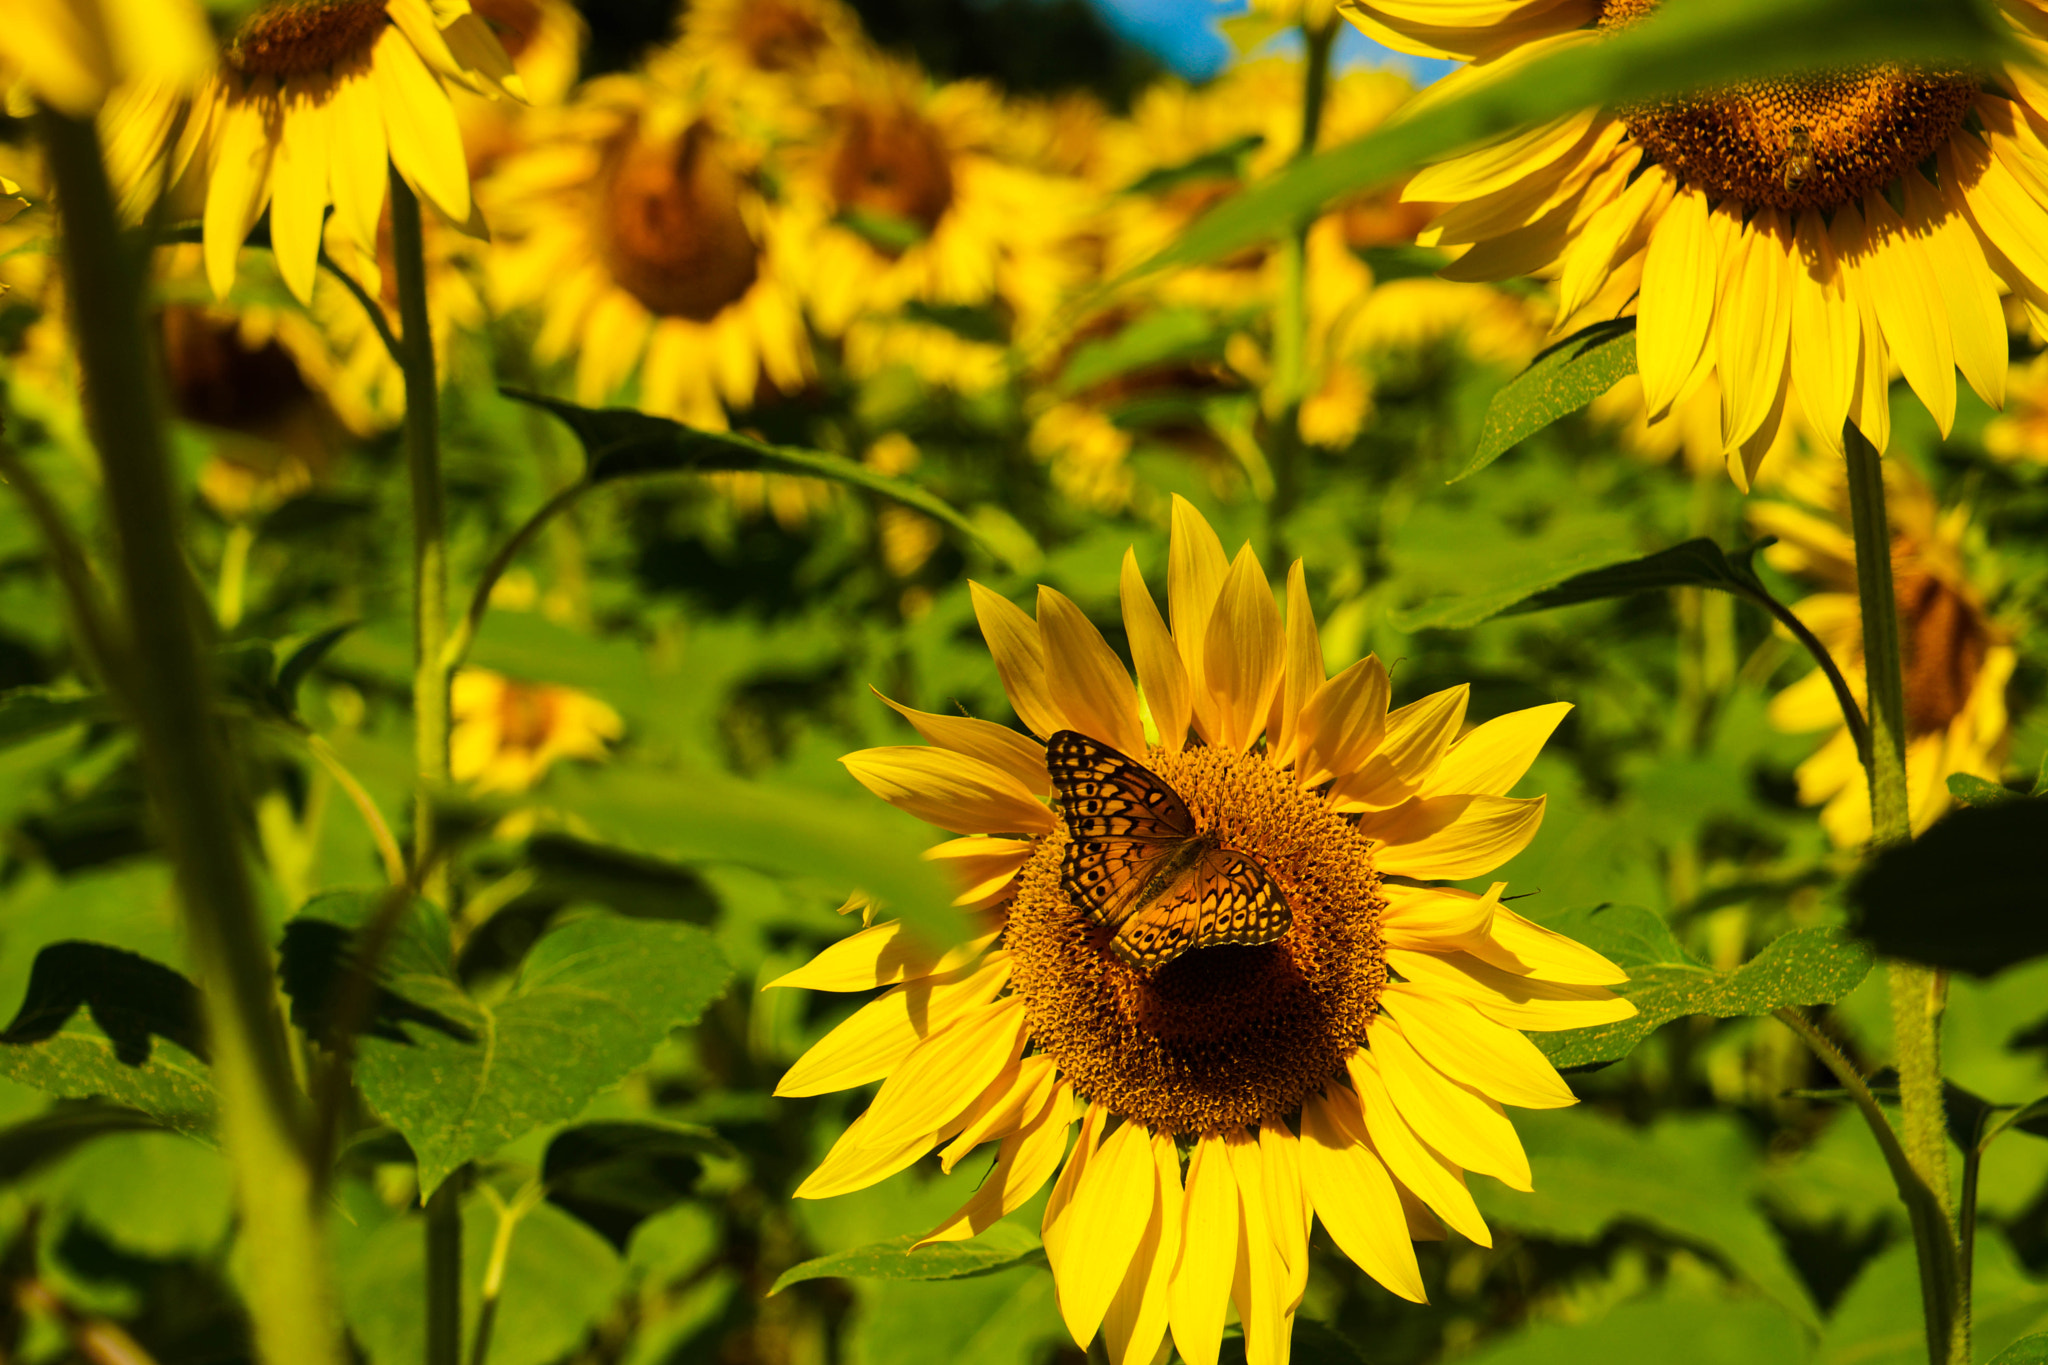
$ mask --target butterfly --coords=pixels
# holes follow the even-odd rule
[[[1202,830],[1184,802],[1157,774],[1111,747],[1072,730],[1060,730],[1049,737],[1046,762],[1071,836],[1062,867],[1063,887],[1093,920],[1111,929],[1110,949],[1125,963],[1149,976],[1189,949],[1228,943],[1255,945],[1278,940],[1291,925],[1291,907],[1255,857],[1224,845],[1214,832]]]

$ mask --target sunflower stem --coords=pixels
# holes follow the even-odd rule
[[[461,1349],[462,1227],[460,1202],[468,1167],[451,1174],[427,1199],[425,1210],[426,1265],[426,1365],[460,1365]]]
[[[1863,637],[1870,742],[1867,763],[1872,815],[1872,855],[1912,840],[1905,764],[1905,698],[1902,645],[1895,593],[1881,457],[1851,421],[1844,426],[1844,439]],[[1955,1301],[1959,1278],[1950,1208],[1947,1140],[1939,1056],[1939,1019],[1946,989],[1939,973],[1918,964],[1891,961],[1887,973],[1906,1153],[1939,1209],[1946,1251],[1928,1246],[1916,1221],[1916,1240],[1921,1242],[1923,1293],[1929,1308],[1930,1362],[1968,1361],[1968,1304]],[[1937,1288],[1947,1291],[1943,1315],[1950,1328],[1935,1341]],[[1935,1254],[1946,1256],[1946,1267],[1929,1264]]]
[[[117,549],[116,562],[125,650],[142,685],[120,690],[138,733],[156,822],[176,872],[184,928],[202,985],[226,1146],[237,1183],[251,1289],[247,1299],[261,1357],[272,1365],[342,1365],[340,1323],[304,1097],[295,1085],[282,1022],[276,1013],[269,935],[245,858],[243,832],[250,820],[223,749],[198,612],[192,600],[156,370],[142,318],[144,263],[123,240],[93,121],[44,112],[41,126],[62,212],[65,272],[89,424],[98,448]]]
[[[1269,540],[1276,560],[1286,562],[1282,524],[1299,498],[1303,447],[1299,426],[1300,409],[1307,396],[1309,331],[1307,239],[1312,216],[1292,225],[1283,241],[1280,250],[1281,281],[1274,318],[1273,371],[1266,409],[1274,424],[1274,493],[1269,505]],[[1300,138],[1292,158],[1297,162],[1313,154],[1318,140],[1327,95],[1329,68],[1338,22],[1334,14],[1323,23],[1303,26],[1305,48]]]

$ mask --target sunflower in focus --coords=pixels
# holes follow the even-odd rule
[[[243,21],[212,74],[189,99],[177,88],[144,82],[117,90],[102,116],[109,172],[130,215],[138,216],[167,177],[173,206],[203,220],[206,272],[216,297],[229,293],[243,241],[266,208],[279,272],[296,298],[311,299],[327,206],[359,255],[374,260],[389,167],[452,224],[472,224],[470,176],[448,84],[507,98],[522,98],[520,79],[491,29],[463,0],[267,0]]]
[[[0,25],[0,95],[5,95],[9,112],[18,116],[28,113],[22,95],[76,118],[94,113],[111,89],[127,80],[186,90],[203,79],[216,53],[201,7],[190,0],[11,0],[5,23]]]
[[[1988,614],[1986,587],[1972,560],[1968,508],[1942,509],[1925,483],[1899,460],[1887,460],[1884,468],[1904,666],[1907,785],[1914,832],[1930,826],[1951,804],[1945,779],[1958,772],[1998,781],[2010,738],[2006,692],[2017,662],[2010,636]],[[1784,459],[1771,487],[1784,501],[1756,501],[1747,510],[1755,529],[1780,539],[1763,553],[1772,566],[1823,587],[1793,607],[1839,665],[1859,703],[1866,706],[1863,642],[1845,473],[1840,463],[1803,452]],[[1837,847],[1862,846],[1872,835],[1867,779],[1827,678],[1818,668],[1781,692],[1769,707],[1772,724],[1786,733],[1831,732],[1795,773],[1801,802],[1823,806],[1822,823]]]
[[[524,792],[535,786],[558,760],[600,761],[623,732],[623,721],[613,708],[587,694],[565,686],[517,681],[482,668],[464,668],[454,679],[451,698],[454,726],[450,741],[451,776],[481,792]]]
[[[883,1083],[796,1194],[815,1199],[868,1187],[936,1150],[948,1171],[984,1142],[998,1149],[974,1196],[923,1240],[970,1239],[1053,1183],[1042,1227],[1064,1321],[1084,1347],[1100,1332],[1112,1362],[1151,1362],[1169,1334],[1190,1365],[1215,1365],[1230,1302],[1238,1307],[1250,1362],[1282,1361],[1307,1279],[1311,1220],[1370,1275],[1404,1298],[1424,1299],[1411,1239],[1461,1234],[1491,1244],[1464,1177],[1471,1170],[1529,1189],[1530,1166],[1502,1106],[1560,1107],[1575,1097],[1520,1029],[1566,1029],[1635,1013],[1606,987],[1626,979],[1609,961],[1483,896],[1430,884],[1481,875],[1527,845],[1544,801],[1507,797],[1567,708],[1538,706],[1461,733],[1469,689],[1457,687],[1389,712],[1387,672],[1370,657],[1327,679],[1300,564],[1289,575],[1286,621],[1249,546],[1231,559],[1191,505],[1174,503],[1166,624],[1128,552],[1121,592],[1138,685],[1078,606],[1041,587],[1035,618],[979,586],[974,605],[1003,683],[1030,736],[996,723],[896,708],[931,743],[848,754],[848,770],[883,799],[958,836],[928,854],[956,872],[985,935],[940,957],[906,942],[897,922],[874,923],[773,984],[838,992],[887,988],[798,1059],[776,1093],[805,1096]]]
[[[1982,73],[1886,64],[1745,83],[1683,99],[1568,115],[1426,168],[1408,184],[1409,197],[1448,204],[1422,239],[1463,252],[1444,274],[1468,281],[1533,275],[1559,282],[1559,334],[1632,313],[1648,416],[1659,421],[1709,373],[1720,380],[1719,440],[1737,484],[1748,487],[1795,397],[1815,430],[1835,450],[1846,418],[1881,450],[1889,440],[1888,381],[1895,365],[1946,434],[1955,415],[1956,371],[1994,408],[2003,402],[2009,346],[1999,293],[2013,291],[2035,318],[2048,313],[2048,145],[2042,141],[2048,86],[2019,64]],[[1417,100],[1416,113],[1548,53],[1598,40],[1655,12],[1655,0],[1522,0],[1490,6],[1347,0],[1343,12],[1371,38],[1405,53],[1469,61]],[[2018,42],[2040,53],[2048,8],[2036,0],[1999,0]]]
[[[725,428],[727,409],[751,406],[763,388],[795,393],[811,375],[807,338],[784,260],[787,231],[781,215],[758,192],[721,120],[722,111],[691,89],[620,75],[592,82],[488,182],[484,190],[499,240],[487,263],[496,300],[503,307],[533,306],[542,318],[534,355],[543,365],[574,356],[576,398],[587,405],[603,402],[636,377],[641,409],[706,427]]]

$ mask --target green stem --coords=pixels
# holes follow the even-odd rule
[[[1870,734],[1867,774],[1871,794],[1873,854],[1912,839],[1905,765],[1905,697],[1902,648],[1894,584],[1882,465],[1879,454],[1852,422],[1845,424],[1844,438],[1863,636]],[[1939,1050],[1939,1017],[1945,986],[1935,970],[1894,960],[1887,967],[1896,1066],[1899,1072],[1905,1150],[1941,1210],[1943,1231],[1949,1233],[1950,1263],[1946,1277],[1952,1294],[1958,1282],[1949,1214],[1948,1140],[1944,1115]],[[1968,1305],[1951,1299],[1947,1307],[1954,1334],[1929,1355],[1934,1365],[1958,1358],[1968,1365]],[[1923,1248],[1923,1292],[1932,1295]]]
[[[422,226],[419,202],[394,166],[390,175],[392,236],[401,323],[406,405],[404,433],[413,517],[415,770],[417,781],[413,854],[422,894],[451,910],[446,862],[428,859],[433,840],[433,800],[449,778],[450,700],[448,671],[443,662],[447,641],[448,572],[442,484],[438,445],[438,393],[428,305]]]
[[[64,514],[46,488],[14,450],[4,430],[0,428],[0,481],[10,485],[42,535],[84,654],[82,670],[125,703],[126,682],[111,611],[101,583]]]
[[[237,522],[228,529],[224,542],[216,598],[216,614],[221,630],[232,631],[240,624],[245,608],[245,594],[248,565],[256,534],[246,522]]]
[[[464,616],[447,639],[440,657],[445,676],[451,677],[465,659],[489,607],[492,590],[516,557],[555,516],[568,508],[594,485],[584,479],[562,488],[529,517],[495,554],[478,581]]]
[[[323,245],[319,253],[318,264],[328,270],[346,289],[363,309],[371,325],[394,363],[403,370],[406,364],[405,354],[399,338],[392,330],[382,307],[368,293],[356,279],[345,271],[328,255]]]
[[[513,1238],[521,1221],[542,1199],[546,1189],[537,1179],[526,1184],[507,1205],[488,1185],[482,1187],[496,1207],[498,1221],[492,1246],[480,1286],[478,1318],[470,1356],[470,1365],[487,1365],[492,1334]]]
[[[251,1284],[247,1300],[261,1357],[272,1365],[342,1365],[340,1323],[302,1094],[294,1087],[284,1031],[275,1010],[269,930],[258,904],[242,848],[246,814],[223,749],[184,556],[157,376],[142,319],[143,263],[121,236],[93,122],[45,112],[42,126],[62,214],[65,269],[88,417],[101,458],[108,509],[116,533],[118,578],[131,658],[148,686],[128,689],[158,827],[176,872],[185,931],[201,979],[227,1149],[236,1175]]]
[[[1308,345],[1309,337],[1307,240],[1313,217],[1295,223],[1282,241],[1280,252],[1281,279],[1273,323],[1273,371],[1265,408],[1274,425],[1274,496],[1269,505],[1269,528],[1275,557],[1286,560],[1281,525],[1300,497],[1302,442],[1299,430],[1299,410],[1307,395],[1309,379]],[[1298,162],[1315,152],[1327,95],[1330,61],[1339,21],[1333,16],[1327,23],[1303,28],[1305,46],[1300,138],[1292,159]]]
[[[425,1211],[427,1315],[425,1365],[460,1365],[461,1349],[462,1228],[460,1202],[468,1168],[464,1167],[451,1174],[427,1200]]]

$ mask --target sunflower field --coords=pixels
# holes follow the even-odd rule
[[[2048,0],[1269,0],[1181,6],[1235,54],[1205,80],[1173,76],[1071,0],[8,0],[0,13],[0,1365],[1435,1365],[2048,1365]]]

